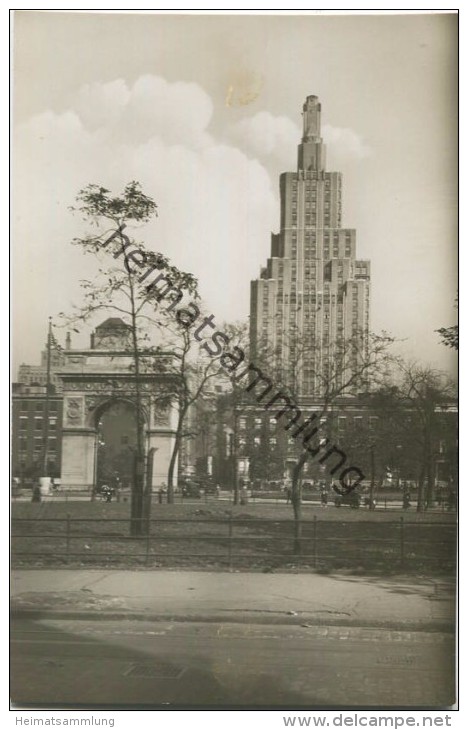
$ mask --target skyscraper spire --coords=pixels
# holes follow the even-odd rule
[[[320,135],[320,127],[321,107],[317,96],[311,95],[307,97],[303,107],[303,133],[302,142],[304,143],[313,141],[314,142],[322,142]]]
[[[303,132],[302,141],[298,149],[298,170],[314,170],[321,171],[325,169],[325,146],[320,135],[321,129],[321,107],[317,96],[309,95],[306,100],[303,106]]]

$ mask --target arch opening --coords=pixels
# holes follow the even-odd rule
[[[134,477],[135,459],[137,440],[137,430],[136,407],[128,400],[114,400],[103,407],[96,416],[96,457],[95,486],[100,487],[104,484],[117,488],[132,489]]]

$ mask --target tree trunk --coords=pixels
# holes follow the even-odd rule
[[[421,466],[418,481],[417,511],[421,513],[424,509],[424,491],[425,469],[425,465],[424,462]]]
[[[235,405],[234,407],[233,431],[232,454],[232,469],[233,491],[233,501],[234,505],[238,505],[240,501],[239,496],[238,460],[238,417],[235,411]]]
[[[301,540],[302,536],[302,486],[300,479],[294,483],[294,477],[293,482],[292,495],[291,499],[294,513],[294,539],[293,550],[295,555],[300,555],[302,551],[302,544]]]
[[[135,456],[133,487],[131,497],[131,515],[130,534],[133,536],[139,536],[144,535],[149,527],[145,513],[145,505],[143,485],[144,475],[144,464],[141,457],[138,453]]]
[[[171,456],[168,470],[167,503],[174,504],[174,479],[175,467],[182,442],[182,436],[184,423],[188,410],[188,404],[185,394],[183,400],[184,401],[183,405],[179,404],[179,410],[174,447]]]
[[[135,390],[137,433],[136,454],[131,506],[131,520],[130,531],[132,536],[140,536],[146,534],[149,529],[150,509],[150,501],[144,499],[145,453],[144,435],[145,423],[142,408],[140,386],[140,357],[137,332],[137,324],[133,283],[130,276],[129,283],[131,304],[133,357],[135,374]]]
[[[434,478],[435,478],[433,465],[432,446],[429,440],[427,447],[426,459],[427,481],[427,488],[425,498],[425,508],[427,509],[431,507],[433,502],[434,486]]]
[[[370,450],[371,464],[371,480],[369,498],[369,510],[374,510],[374,500],[375,478],[375,447],[376,446],[372,445]]]
[[[174,476],[176,460],[180,450],[181,443],[181,439],[178,433],[176,433],[175,441],[173,450],[171,456],[168,470],[167,501],[170,505],[174,503]]]
[[[302,471],[308,457],[308,453],[304,450],[301,454],[293,469],[292,482],[292,492],[291,499],[294,516],[294,554],[298,555],[301,554],[302,546],[301,540],[302,534]]]

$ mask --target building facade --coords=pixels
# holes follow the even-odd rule
[[[47,382],[47,364],[49,355],[48,350],[48,343],[41,353],[41,361],[39,365],[31,365],[23,363],[19,366],[18,375],[18,382],[25,386],[46,386]],[[66,352],[57,342],[53,335],[50,335],[50,383],[59,393],[61,385],[57,373],[66,361]],[[67,333],[66,340],[66,349],[71,349],[71,338],[70,333]]]
[[[316,96],[308,96],[303,106],[303,136],[298,148],[297,170],[280,175],[280,232],[272,235],[271,255],[259,278],[251,283],[250,328],[252,357],[255,361],[266,348],[272,353],[277,371],[284,373],[286,382],[294,377],[294,383],[289,383],[298,397],[321,396],[337,343],[359,338],[364,349],[369,328],[370,261],[356,259],[356,233],[354,229],[342,228],[342,173],[326,171],[325,146],[321,137],[321,106]]]
[[[62,411],[63,397],[52,388],[46,405],[46,386],[14,383],[12,397],[12,476],[19,478],[21,482],[29,481],[43,474],[45,468],[50,477],[60,477],[62,434]],[[44,467],[44,446],[47,438],[47,465]],[[45,422],[46,416],[48,420],[47,428]]]

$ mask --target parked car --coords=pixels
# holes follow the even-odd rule
[[[103,484],[96,487],[95,495],[101,499],[102,501],[111,502],[114,495],[115,491],[113,487],[107,484]]]
[[[356,509],[360,508],[361,498],[357,491],[354,490],[349,493],[344,495],[336,495],[334,502],[336,507],[347,506],[351,507],[352,509]]]
[[[185,482],[182,486],[182,496],[184,497],[197,498],[201,498],[201,490],[198,484],[191,482]]]

